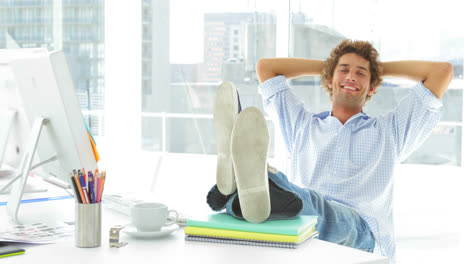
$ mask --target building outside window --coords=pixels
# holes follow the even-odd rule
[[[67,57],[74,81],[77,95],[86,120],[91,131],[98,139],[104,135],[104,119],[102,114],[104,102],[104,73],[97,73],[95,69],[104,62],[104,50],[97,48],[104,45],[104,25],[103,21],[104,11],[104,0],[95,0],[91,1],[41,1],[37,3],[33,1],[1,1],[0,6],[0,29],[0,48],[33,48],[44,47],[51,51],[56,50],[64,50]]]

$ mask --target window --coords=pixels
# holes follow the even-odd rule
[[[171,78],[165,83],[153,83],[153,93],[142,93],[142,100],[148,109],[143,109],[143,115],[153,115],[163,112],[168,113],[159,118],[143,117],[142,149],[154,149],[154,142],[167,141],[159,146],[167,146],[162,151],[174,153],[216,154],[216,145],[211,115],[216,90],[223,80],[232,82],[239,88],[242,107],[255,106],[262,109],[261,99],[257,92],[258,83],[255,72],[256,61],[261,57],[272,57],[276,55],[275,43],[276,21],[276,10],[270,7],[263,9],[254,7],[248,4],[240,5],[231,1],[211,1],[203,7],[189,1],[177,0],[171,2],[168,20],[171,40],[169,63]],[[156,60],[158,53],[168,51],[153,49],[152,67],[158,72],[164,67],[168,67],[167,62]],[[167,24],[153,23],[149,28],[153,28],[153,35]],[[267,1],[256,1],[258,5],[268,6]],[[162,129],[166,127],[163,132],[150,129]],[[161,122],[166,122],[166,126],[161,126]],[[155,110],[150,110],[149,104]]]
[[[103,28],[103,19],[97,19],[104,16],[104,0],[99,0],[91,2],[79,3],[63,1],[61,10],[54,10],[58,7],[51,1],[43,1],[38,4],[26,4],[21,1],[2,1],[0,8],[1,12],[12,15],[7,17],[9,21],[2,20],[0,27],[0,32],[8,32],[14,44],[8,43],[2,36],[0,43],[0,48],[11,48],[17,45],[22,48],[44,47],[50,50],[63,49],[67,56],[80,103],[89,126],[97,141],[103,136],[103,97],[104,85],[103,81],[104,73],[102,69],[104,39],[92,33],[92,28]],[[96,47],[101,47],[95,53]],[[101,79],[98,83],[96,78]],[[99,59],[95,58],[96,53]]]
[[[223,80],[231,81],[238,87],[243,107],[254,106],[263,109],[261,99],[257,92],[258,81],[255,70],[256,61],[262,57],[299,57],[325,59],[333,47],[344,38],[371,40],[380,52],[382,60],[415,59],[452,60],[458,75],[444,98],[445,105],[441,122],[429,140],[404,162],[414,164],[443,164],[461,166],[461,153],[462,121],[461,117],[462,91],[457,80],[463,82],[463,61],[462,50],[464,39],[460,25],[449,19],[436,25],[437,34],[427,34],[435,37],[428,46],[423,43],[425,39],[418,29],[429,20],[429,14],[405,11],[406,20],[396,23],[393,29],[387,28],[392,14],[397,12],[390,1],[363,1],[369,11],[350,20],[347,11],[360,12],[357,6],[348,1],[305,1],[297,0],[286,3],[273,4],[268,1],[251,1],[238,5],[231,1],[207,1],[203,6],[184,0],[141,2],[140,9],[139,65],[141,69],[138,86],[133,86],[128,92],[139,89],[138,95],[141,99],[139,144],[138,149],[155,153],[212,155],[216,153],[214,131],[212,124],[212,110],[216,89]],[[391,109],[412,84],[388,79],[364,110],[373,117]],[[318,76],[292,80],[293,88],[313,112],[330,110],[328,96],[320,89]],[[270,157],[284,163],[287,158],[282,141],[273,124],[269,120],[272,130],[271,150]],[[417,17],[419,22],[415,24],[410,21]],[[398,90],[388,86],[399,84]],[[135,41],[130,36],[124,41]]]
[[[457,8],[456,1],[450,0],[448,4],[424,3],[426,12],[416,12],[418,5],[406,3],[410,8],[403,9],[390,0],[365,0],[358,6],[353,1],[337,0],[332,1],[304,0],[280,1],[285,3],[274,3],[265,0],[245,1],[206,1],[202,4],[187,0],[146,0],[127,7],[128,17],[139,14],[138,23],[118,25],[127,32],[138,31],[139,39],[127,36],[124,41],[139,41],[138,62],[116,59],[112,64],[125,62],[125,70],[138,69],[139,84],[128,84],[123,88],[127,94],[137,93],[142,106],[138,114],[141,119],[138,130],[141,138],[136,149],[153,152],[214,155],[216,151],[212,118],[212,110],[216,89],[223,80],[233,82],[238,88],[243,108],[253,106],[263,109],[257,90],[258,82],[255,70],[256,61],[262,57],[300,57],[324,59],[338,42],[344,38],[369,40],[377,47],[383,61],[405,59],[439,60],[450,61],[455,67],[455,77],[443,99],[444,106],[440,123],[426,143],[404,162],[411,164],[437,164],[461,166],[463,125],[462,115],[464,78],[464,61],[465,31],[457,18],[463,17],[462,8]],[[0,32],[7,32],[20,47],[45,47],[51,50],[61,48],[67,52],[83,112],[91,118],[90,127],[99,142],[104,135],[104,100],[112,104],[113,96],[105,97],[105,61],[104,34],[104,0],[81,3],[62,1],[61,22],[52,16],[57,15],[53,1],[45,1],[38,5],[24,7],[21,2],[5,1],[0,5]],[[364,110],[370,115],[375,116],[392,109],[413,83],[400,80],[385,79],[385,83]],[[321,90],[317,76],[292,80],[293,87],[312,112],[330,110],[328,96]],[[273,123],[269,120],[272,135],[270,158],[284,159],[284,150]],[[124,43],[119,52],[107,53],[117,57],[137,48],[133,46],[127,50]],[[7,44],[5,36],[0,34],[0,47],[5,48]],[[449,16],[435,20],[430,17],[440,17],[441,10]],[[106,90],[119,89],[117,81]],[[350,19],[349,12],[360,13]],[[115,27],[115,23],[108,23],[107,28]],[[396,13],[399,19],[391,23]],[[367,12],[359,10],[364,4]],[[116,42],[108,42],[107,49]],[[118,4],[107,2],[109,6]]]

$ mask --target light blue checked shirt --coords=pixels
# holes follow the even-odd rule
[[[422,83],[418,83],[399,103],[391,112],[373,119],[362,112],[351,117],[344,125],[328,111],[317,114],[309,112],[301,101],[293,92],[284,76],[277,76],[262,83],[259,88],[263,98],[265,109],[278,119],[283,137],[292,160],[292,175],[288,175],[292,183],[320,192],[326,199],[341,203],[354,209],[368,224],[376,240],[375,252],[390,257],[391,261],[395,261],[395,247],[393,217],[393,175],[395,164],[404,160],[428,138],[440,117],[440,108],[442,104]]]

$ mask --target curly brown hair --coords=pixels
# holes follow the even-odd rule
[[[329,95],[330,100],[332,100],[332,88],[328,88],[328,80],[333,78],[333,74],[340,57],[346,54],[350,53],[354,53],[360,56],[369,61],[371,77],[370,82],[370,87],[374,87],[376,88],[381,85],[383,81],[382,77],[383,69],[382,63],[378,59],[379,54],[369,41],[362,41],[345,39],[338,44],[331,52],[329,57],[325,61],[324,66],[321,72],[321,84],[324,89]],[[367,95],[366,102],[370,100],[371,96]]]

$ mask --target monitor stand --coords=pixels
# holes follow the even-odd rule
[[[13,184],[11,192],[8,199],[7,208],[8,213],[11,219],[16,223],[20,223],[18,216],[18,212],[26,183],[28,178],[29,172],[33,169],[42,165],[49,162],[56,160],[57,158],[56,156],[32,166],[32,162],[37,149],[37,147],[43,127],[47,125],[49,121],[45,118],[38,118],[34,121],[27,147],[27,151],[23,155],[17,176],[8,183],[8,184],[3,187],[6,188]]]

